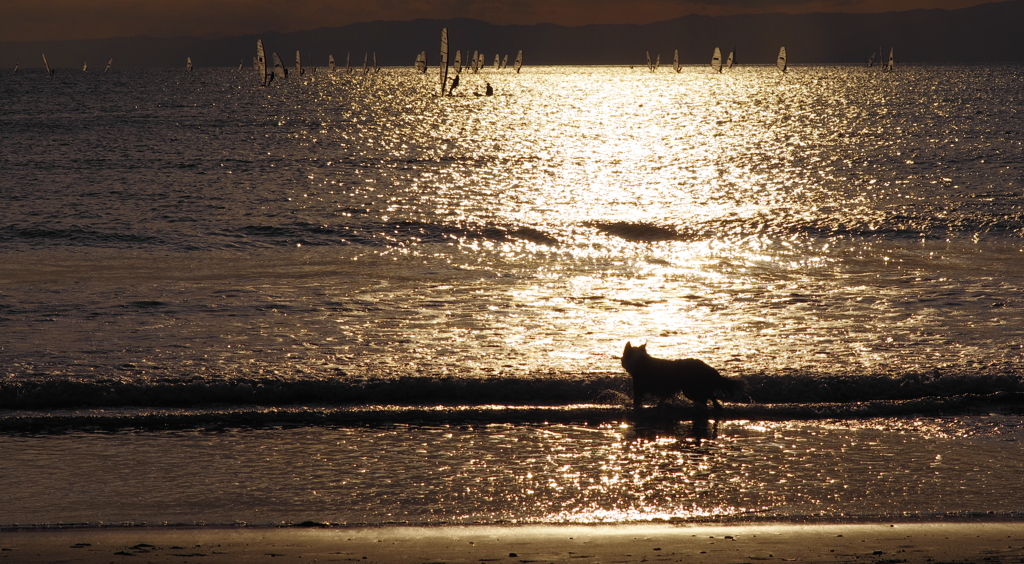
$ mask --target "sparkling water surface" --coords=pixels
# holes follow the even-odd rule
[[[304,383],[399,382],[372,402],[409,403],[409,381],[421,382],[422,401],[450,404],[624,402],[630,388],[617,358],[625,341],[646,342],[656,357],[698,357],[746,383],[754,402],[873,402],[1023,391],[1024,124],[1022,66],[907,65],[890,74],[860,67],[740,67],[721,74],[690,66],[680,73],[611,67],[552,67],[464,74],[457,97],[437,97],[437,75],[390,68],[368,77],[319,71],[262,88],[249,70],[209,69],[3,75],[0,90],[0,415],[87,405],[106,407],[255,402],[261,388],[292,392]],[[403,426],[240,430],[216,434],[182,431],[3,435],[2,490],[3,524],[146,522],[585,522],[653,519],[915,517],[985,514],[1013,517],[1024,509],[1007,482],[1020,465],[1019,418],[1011,401],[947,416],[812,422],[729,420],[708,440],[679,428],[594,425]],[[512,394],[509,382],[559,381],[538,395]],[[455,383],[484,382],[470,394]],[[488,81],[497,95],[475,96]],[[295,401],[336,400],[315,394]]]

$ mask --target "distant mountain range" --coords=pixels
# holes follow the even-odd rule
[[[549,24],[527,25],[495,25],[472,19],[396,21],[379,21],[290,33],[268,33],[216,39],[138,37],[72,41],[0,42],[0,68],[41,67],[43,52],[54,67],[79,68],[85,60],[95,69],[102,68],[111,56],[118,68],[157,67],[184,67],[187,56],[199,67],[251,66],[257,38],[263,38],[269,52],[278,52],[287,65],[293,65],[295,50],[302,50],[305,65],[325,66],[330,53],[343,65],[347,53],[351,53],[353,66],[361,66],[365,52],[376,52],[380,65],[411,66],[417,53],[426,50],[432,66],[436,62],[441,27],[450,28],[452,50],[481,50],[492,63],[494,53],[514,55],[524,49],[526,65],[599,64],[644,64],[646,50],[669,63],[676,48],[684,64],[708,63],[715,45],[727,52],[735,48],[740,64],[772,64],[780,46],[786,46],[791,65],[862,63],[872,51],[894,49],[899,62],[1024,62],[1024,0],[1016,0],[957,10],[920,10],[874,14],[819,13],[798,15],[772,14],[710,17],[694,15],[643,25],[596,25],[568,27]]]

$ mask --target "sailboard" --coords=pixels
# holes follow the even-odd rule
[[[114,59],[110,58],[104,70],[104,72],[106,72],[110,70],[112,65],[113,60]]]
[[[258,76],[264,86],[268,84],[268,74],[267,63],[264,46],[262,41],[260,38],[257,42],[256,68]]]
[[[473,73],[478,73],[479,69],[480,55],[478,51],[474,51],[472,59],[472,63],[471,68]]]
[[[507,54],[502,58],[501,67],[503,69],[507,68],[508,62],[508,56]]]
[[[647,65],[649,69],[653,72],[654,68],[650,57],[649,51],[646,52]]]
[[[501,61],[500,60],[500,56],[499,54],[495,54],[494,63],[494,69],[497,70],[501,68],[500,65]]]
[[[712,69],[716,72],[721,73],[723,64],[722,63],[722,58],[720,48],[716,46],[713,52],[713,56],[711,61],[711,65]]]
[[[736,64],[735,52],[735,48],[729,53],[727,60],[725,64],[726,68],[731,69],[734,64]]]
[[[784,46],[780,48],[777,60],[777,65],[778,69],[782,72],[786,72],[788,67],[787,60],[787,54]]]
[[[441,33],[439,68],[440,88],[441,96],[444,96],[447,85],[449,57],[449,45],[448,28],[442,28]]]
[[[346,71],[347,73],[351,73],[351,54],[349,51],[346,56]]]
[[[244,60],[240,60],[240,63],[238,69],[240,71],[242,71],[244,67]]]
[[[422,51],[417,57],[415,62],[415,66],[416,70],[422,73],[426,72],[428,66],[427,61],[427,56],[425,51]]]
[[[373,58],[372,56],[373,61],[373,65],[374,73],[379,73],[380,68],[377,61],[376,53],[374,51],[373,54]]]
[[[186,70],[190,72],[193,70],[193,65],[192,61],[190,57],[187,57],[186,66]]]
[[[304,73],[302,65],[301,54],[298,49],[296,52],[296,74],[301,77]]]
[[[13,70],[13,73],[18,73],[19,71],[20,62],[16,62],[16,64]]]
[[[677,48],[674,52],[673,68],[678,74],[681,70],[681,66],[679,58],[679,53]]]
[[[55,69],[51,69],[49,65],[46,57],[45,54],[42,54],[43,59],[45,68],[48,75],[51,76],[54,74]]]
[[[335,71],[336,67],[336,63],[335,59],[333,55],[329,55],[328,70],[332,72]]]
[[[514,62],[514,69],[518,75],[522,67],[523,63],[523,51],[519,50],[516,58]]]
[[[82,71],[84,72],[88,71],[88,67],[87,62],[83,62],[83,66]]]
[[[656,57],[655,65],[653,70],[658,70],[656,69],[660,68],[660,55],[659,53]]]
[[[866,66],[869,68],[873,67],[875,59],[875,52],[872,52],[867,62]]]
[[[283,64],[282,61],[276,52],[272,54],[272,58],[274,63],[273,71],[276,78],[283,79],[287,79],[287,70]]]
[[[462,67],[461,54],[461,50],[456,50],[453,65],[453,70],[456,75],[460,74]]]
[[[892,71],[894,67],[894,48],[891,48],[890,51],[887,64],[885,70],[888,71]]]

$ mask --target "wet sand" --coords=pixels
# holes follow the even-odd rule
[[[126,528],[0,531],[0,562],[133,563],[323,562],[450,563],[507,562],[511,563],[664,562],[734,563],[745,562],[863,562],[867,563],[1024,562],[1024,523],[945,523],[937,524],[850,524],[804,525],[780,524],[701,525],[489,526],[345,528]]]

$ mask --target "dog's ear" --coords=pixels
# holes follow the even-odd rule
[[[641,351],[646,353],[646,347],[647,343],[645,341],[645,343],[641,345],[638,347]]]
[[[623,355],[624,357],[629,355],[633,347],[632,348],[631,342],[627,341],[624,348]]]

